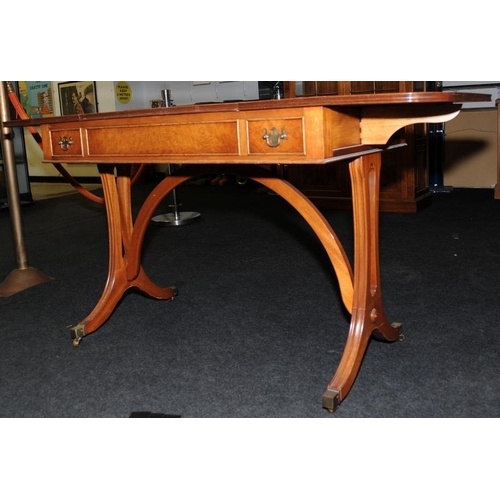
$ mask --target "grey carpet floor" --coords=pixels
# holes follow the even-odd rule
[[[380,252],[385,308],[390,319],[404,324],[405,341],[392,344],[371,340],[357,382],[336,413],[330,414],[321,408],[321,397],[340,360],[350,320],[340,301],[336,280],[325,253],[309,227],[285,202],[250,185],[243,186],[183,186],[178,190],[183,209],[201,212],[200,221],[183,227],[149,227],[143,257],[144,269],[156,283],[180,288],[176,301],[156,301],[133,292],[126,295],[110,319],[96,332],[84,338],[78,349],[71,345],[69,328],[89,314],[103,290],[107,264],[107,232],[104,208],[75,195],[41,200],[22,208],[30,264],[56,279],[0,301],[0,417],[128,417],[136,411],[189,418],[222,417],[385,418],[500,417],[500,305],[497,286],[500,275],[500,202],[494,200],[492,190],[459,190],[434,196],[432,206],[416,214],[380,214]],[[4,239],[0,251],[0,276],[5,277],[14,266],[8,210],[0,211],[0,229]],[[349,211],[324,210],[350,256],[352,252],[352,223]],[[153,185],[145,182],[134,189],[135,210]]]

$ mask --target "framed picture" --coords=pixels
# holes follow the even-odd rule
[[[97,100],[95,87],[95,82],[75,81],[77,82],[64,82],[58,84],[61,115],[84,114],[97,112]]]
[[[18,84],[20,101],[30,118],[48,117],[53,116],[53,108],[51,82],[47,81],[19,81]]]

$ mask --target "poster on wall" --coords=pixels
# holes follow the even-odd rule
[[[95,86],[95,82],[75,81],[77,82],[69,82],[59,83],[58,87],[60,103],[61,115],[84,114],[97,112],[97,100]]]
[[[20,101],[29,117],[31,118],[48,117],[53,116],[53,108],[51,82],[45,81],[19,81],[18,84]]]

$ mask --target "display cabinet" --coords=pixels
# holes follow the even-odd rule
[[[399,139],[405,142],[407,146],[394,149],[383,153],[383,165],[380,189],[380,210],[386,212],[415,212],[431,203],[431,193],[429,189],[427,128],[425,124],[416,124],[405,128],[398,133]],[[351,192],[348,162],[338,162],[337,167],[314,165],[308,166],[290,165],[285,168],[288,180],[305,194],[320,208],[351,208]],[[298,97],[324,95],[344,95],[376,93],[413,92],[434,90],[434,82],[378,81],[313,81],[293,82],[289,81],[284,84],[285,97]]]

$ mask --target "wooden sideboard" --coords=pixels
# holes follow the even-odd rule
[[[414,124],[406,127],[398,133],[399,139],[407,142],[407,147],[384,152],[382,160],[383,164],[380,191],[380,210],[386,212],[394,212],[413,213],[431,204],[431,193],[429,189],[427,124]],[[287,180],[296,186],[320,208],[337,208],[348,209],[352,208],[351,183],[347,161],[338,163],[338,168],[332,169],[324,166],[312,165],[306,168],[289,165],[285,168]],[[435,82],[365,81],[307,81],[303,82],[284,82],[284,97],[298,97],[319,95],[346,95],[381,94],[399,92],[416,92],[433,90]]]

